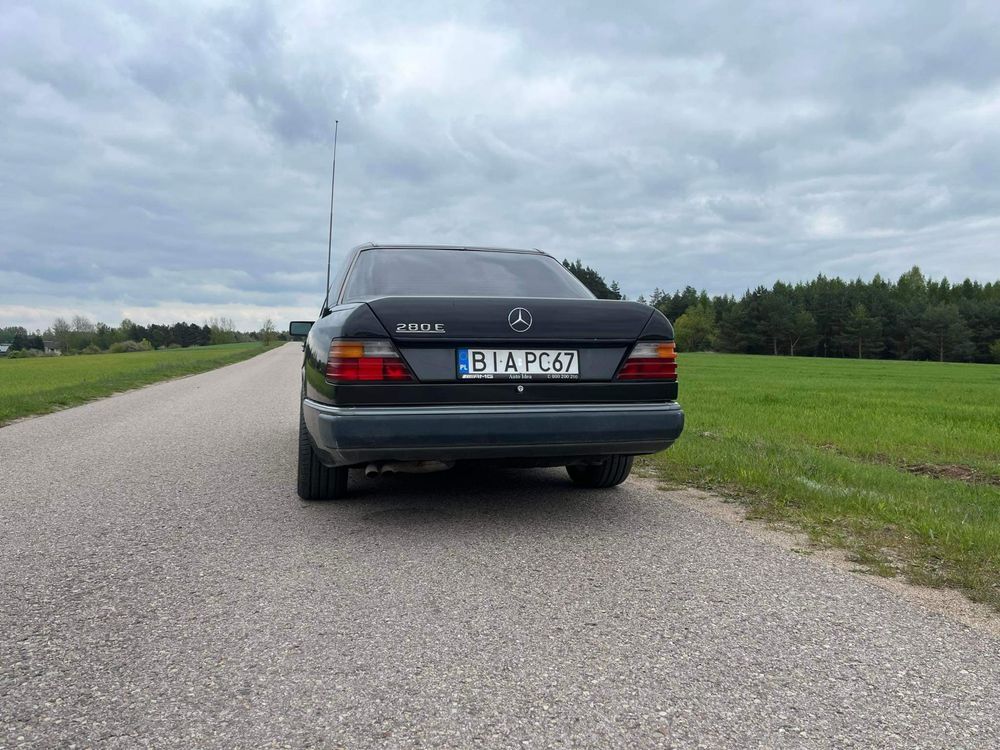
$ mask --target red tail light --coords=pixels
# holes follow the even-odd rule
[[[671,342],[642,342],[635,345],[619,372],[617,380],[661,380],[676,381],[676,361],[675,344]]]
[[[413,375],[390,341],[384,340],[333,340],[331,344],[325,374],[327,381],[337,383],[366,382],[391,382],[414,381]]]

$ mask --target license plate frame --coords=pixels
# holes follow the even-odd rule
[[[473,347],[461,347],[456,349],[456,377],[460,380],[515,381],[537,380],[552,381],[579,380],[579,351],[574,349],[497,349]]]

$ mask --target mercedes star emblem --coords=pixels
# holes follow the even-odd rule
[[[526,332],[532,326],[532,317],[530,312],[526,309],[522,307],[517,307],[510,311],[508,318],[508,322],[510,326],[515,332],[522,333]]]

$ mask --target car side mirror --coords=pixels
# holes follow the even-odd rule
[[[313,324],[313,321],[292,321],[289,325],[289,334],[293,340],[302,340],[306,338]]]

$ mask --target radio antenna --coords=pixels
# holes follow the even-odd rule
[[[321,316],[326,314],[328,307],[330,286],[332,243],[332,231],[334,212],[334,195],[336,168],[336,161],[337,145],[339,126],[339,120],[335,120],[335,134],[333,150],[332,172],[331,177],[331,190],[329,220],[328,239],[328,251],[326,277],[326,291]]]

